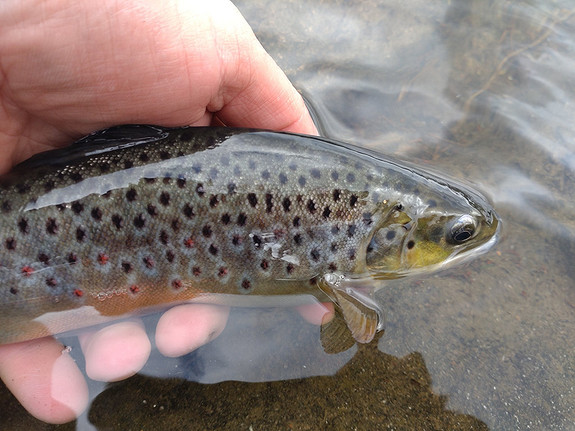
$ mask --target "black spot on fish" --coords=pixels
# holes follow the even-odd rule
[[[4,212],[6,213],[11,211],[12,207],[10,202],[8,201],[3,201],[1,206],[2,212]]]
[[[47,192],[49,192],[54,189],[55,185],[55,182],[52,180],[48,180],[44,185],[44,190]]]
[[[293,239],[296,245],[301,245],[302,241],[302,239],[301,234],[298,234],[294,235]]]
[[[195,215],[193,208],[190,204],[186,203],[183,208],[183,213],[186,217],[190,219],[194,217]]]
[[[29,225],[27,219],[23,218],[21,218],[18,222],[18,227],[21,233],[24,234],[28,234],[29,232]]]
[[[362,214],[362,218],[364,223],[369,226],[370,225],[373,223],[372,217],[372,213],[368,212],[366,212]]]
[[[427,203],[429,207],[429,208],[433,208],[437,207],[437,202],[433,199],[429,199],[427,202]]]
[[[72,202],[71,208],[74,213],[78,215],[82,213],[84,209],[84,205],[81,203],[77,201],[76,200],[73,204]]]
[[[258,202],[257,197],[254,193],[250,193],[247,195],[247,199],[249,203],[252,207],[256,207],[256,206]]]
[[[189,142],[193,140],[195,136],[195,133],[193,128],[184,128],[180,134],[180,140],[184,142]],[[213,140],[213,136],[211,139]]]
[[[241,244],[242,243],[242,239],[239,235],[235,235],[232,237],[232,241],[233,245],[237,246]]]
[[[329,264],[328,269],[331,271],[337,271],[337,265],[333,262]]]
[[[69,264],[76,264],[77,262],[77,258],[76,254],[72,253],[71,252],[68,256],[68,260],[67,258]]]
[[[173,262],[175,258],[175,254],[170,250],[167,250],[165,256],[166,256],[166,260],[170,263],[172,263]]]
[[[310,172],[311,176],[316,179],[319,179],[321,176],[320,170],[316,168],[312,168]]]
[[[147,256],[142,259],[142,261],[143,263],[147,269],[151,269],[155,267],[155,263],[152,257],[148,256]]]
[[[145,226],[146,220],[143,215],[143,214],[140,213],[134,218],[133,223],[136,228],[141,229]]]
[[[134,188],[130,188],[126,193],[126,198],[128,202],[132,202],[136,200],[137,196],[137,192]]]
[[[219,277],[223,277],[227,275],[228,273],[228,269],[225,267],[220,267],[218,271],[218,275]]]
[[[250,159],[248,162],[248,166],[250,170],[254,170],[256,168],[256,164],[255,161],[254,161]]]
[[[273,198],[272,194],[268,193],[265,196],[266,208],[266,212],[270,213],[272,211],[273,205]]]
[[[264,170],[261,174],[261,175],[264,180],[268,180],[270,177],[270,172],[268,170]]]
[[[261,246],[262,240],[259,236],[255,235],[253,235],[252,238],[252,240],[256,248],[259,248]]]
[[[160,151],[159,155],[161,160],[166,160],[171,158],[169,152],[165,151]]]
[[[196,187],[196,192],[200,198],[201,197],[203,196],[207,193],[204,190],[204,185],[202,183],[198,183],[198,185]]]
[[[310,255],[313,261],[317,262],[319,260],[320,256],[320,254],[318,250],[316,249],[312,249],[310,253]]]
[[[49,234],[53,234],[51,235],[57,234],[58,230],[58,225],[55,219],[51,218],[49,218],[46,223],[46,232]]]
[[[355,260],[356,256],[355,250],[351,250],[349,253],[349,259],[351,260]]]
[[[327,219],[328,218],[330,217],[331,211],[329,207],[330,206],[326,206],[323,211],[322,214],[323,218]]]
[[[297,170],[297,165],[293,163],[288,166],[290,170],[294,171]]]
[[[167,192],[162,192],[160,195],[159,200],[160,204],[164,206],[168,206],[170,203],[170,194]]]
[[[10,293],[15,295],[19,293],[17,292],[19,292],[17,288],[13,287],[12,287],[9,289]]]
[[[347,230],[347,234],[349,237],[353,237],[356,232],[357,228],[355,224],[350,224],[352,225],[349,225]]]
[[[166,245],[168,243],[169,237],[166,231],[165,230],[161,230],[159,236],[160,242],[164,245]]]
[[[215,208],[218,204],[219,202],[218,197],[217,195],[213,195],[209,197],[211,198],[210,199],[209,204],[211,208]]]
[[[154,184],[156,182],[156,178],[144,178],[145,183],[148,184]]]
[[[358,199],[359,198],[355,195],[351,195],[349,203],[350,203],[350,207],[352,207],[352,208],[356,206]]]
[[[129,169],[133,167],[133,162],[130,160],[126,160],[125,162],[124,160],[123,166],[124,164],[124,169]]]
[[[147,211],[150,216],[154,217],[158,215],[158,211],[156,206],[151,204],[148,204],[147,207]]]
[[[289,262],[286,266],[286,270],[287,274],[289,274],[293,273],[294,267],[294,265],[290,263]]]
[[[234,175],[237,176],[241,176],[242,172],[239,166],[237,165],[235,165],[233,172]]]
[[[395,238],[396,234],[396,232],[392,230],[391,230],[386,233],[386,238],[387,240],[391,240]]]
[[[173,220],[172,218],[171,227],[174,232],[180,231],[179,230],[181,226],[181,223],[179,219],[175,218]]]
[[[332,253],[334,253],[338,250],[338,246],[337,243],[332,243],[330,249]]]
[[[111,218],[112,222],[117,229],[121,229],[123,226],[123,218],[118,214],[113,214]]]
[[[49,260],[50,260],[48,255],[44,253],[40,253],[38,256],[38,260],[44,264],[47,265],[49,264]]]
[[[340,201],[339,200],[341,195],[341,191],[339,189],[335,189],[333,192],[333,198],[334,202]]]
[[[133,269],[133,267],[131,263],[126,261],[123,261],[121,264],[122,270],[126,273],[130,273]]]
[[[57,285],[57,281],[55,280],[56,279],[51,277],[46,279],[46,285],[50,287],[56,287]]]
[[[302,187],[304,187],[306,183],[306,178],[304,176],[300,176],[298,179],[298,184]]]
[[[221,218],[221,220],[224,225],[228,225],[230,223],[231,219],[229,214],[228,213],[224,213]]]
[[[311,214],[315,213],[316,209],[316,207],[315,202],[311,199],[309,199],[307,204],[307,208],[308,210]]]
[[[351,173],[348,173],[346,177],[347,181],[351,183],[355,182],[356,179],[355,174],[354,174],[350,172]]]
[[[218,172],[217,168],[213,167],[211,169],[210,167],[209,175],[211,179],[213,179],[217,178],[218,174]]]
[[[172,179],[171,177],[171,173],[166,173],[165,172],[164,177],[162,180],[163,184],[168,185],[170,184]]]
[[[284,173],[280,173],[279,176],[279,180],[281,185],[285,185],[287,183],[288,179],[287,175]]]
[[[293,222],[292,221],[293,226],[297,228],[298,227],[299,227],[301,223],[301,218],[299,216],[295,216],[297,217],[294,217]]]
[[[102,211],[97,207],[93,207],[91,211],[91,217],[96,221],[100,221],[102,218]]]
[[[236,193],[236,189],[237,187],[235,183],[231,182],[227,184],[228,194],[232,195]]]
[[[331,232],[333,235],[337,235],[340,231],[340,230],[339,226],[336,225],[332,226],[331,231]]]
[[[27,184],[16,184],[16,188],[18,193],[20,194],[24,194],[29,192],[30,190],[30,186]]]
[[[241,285],[242,289],[247,290],[249,290],[251,287],[251,282],[249,280],[245,279],[243,279]]]
[[[7,250],[14,250],[16,247],[16,243],[17,243],[15,239],[11,237],[6,239],[5,244]]]
[[[84,229],[85,228],[79,227],[76,230],[76,238],[78,242],[83,242],[86,236],[86,233]]]
[[[149,161],[149,157],[146,152],[141,152],[143,153],[140,153],[139,157],[138,157],[141,162],[145,162],[144,163]]]
[[[201,272],[201,268],[200,268],[196,266],[197,267],[193,267],[192,272],[192,273],[195,277],[199,277],[200,276],[202,271]]]
[[[238,214],[237,223],[239,226],[243,226],[245,225],[247,220],[247,216],[243,213]]]
[[[209,253],[215,256],[218,252],[218,248],[213,244],[211,244],[208,249]]]
[[[79,173],[77,172],[73,172],[69,175],[73,182],[77,183],[83,180],[83,176]]]
[[[106,173],[110,171],[110,164],[107,162],[101,162],[98,167],[99,167],[101,173]]]
[[[283,208],[285,212],[289,212],[290,210],[291,205],[291,201],[289,197],[285,197],[282,203]]]
[[[63,211],[67,209],[66,205],[64,204],[57,204],[56,207],[59,211]]]
[[[260,264],[260,266],[263,270],[267,270],[269,267],[269,262],[267,260],[263,259]]]
[[[202,229],[202,233],[204,237],[208,238],[211,237],[212,233],[212,229],[211,229],[210,225],[205,225]]]
[[[186,179],[181,177],[180,176],[177,180],[177,184],[178,188],[182,189],[185,188],[186,184]]]
[[[331,173],[331,177],[333,181],[337,181],[339,178],[339,173],[336,171],[332,171]]]

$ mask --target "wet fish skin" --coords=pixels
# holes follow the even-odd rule
[[[254,297],[308,292],[323,300],[338,297],[344,287],[325,283],[325,274],[337,274],[342,281],[363,278],[392,278],[432,268],[491,242],[498,229],[498,218],[481,195],[380,155],[320,138],[245,129],[207,128],[168,129],[155,126],[118,126],[87,136],[70,147],[34,156],[0,179],[0,343],[20,341],[80,328],[156,305],[186,301],[211,293]],[[467,221],[468,238],[460,242],[448,240]],[[338,289],[338,296],[330,294],[329,289]]]

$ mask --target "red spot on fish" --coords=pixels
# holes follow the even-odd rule
[[[83,292],[83,291],[79,289],[75,289],[73,292],[74,295],[78,297],[82,297],[84,293]]]
[[[34,271],[32,267],[28,266],[24,266],[21,270],[22,274],[25,276],[30,276]]]
[[[98,256],[98,261],[100,265],[104,265],[108,263],[109,259],[109,256],[103,253],[100,253]]]
[[[190,248],[194,246],[194,241],[192,237],[190,237],[186,239],[185,238],[184,243],[185,247]]]
[[[129,287],[130,292],[134,294],[138,293],[140,292],[140,288],[136,285],[133,285]]]
[[[193,270],[193,275],[197,277],[201,274],[201,269],[198,267],[194,267]]]
[[[221,277],[222,277],[228,274],[228,269],[225,267],[220,267],[218,272],[218,276]]]
[[[181,280],[177,279],[172,281],[172,287],[176,289],[178,289],[182,288],[183,284]]]

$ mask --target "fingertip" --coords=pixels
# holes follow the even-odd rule
[[[151,343],[141,322],[135,321],[125,321],[104,328],[96,332],[84,334],[79,337],[86,360],[86,374],[94,380],[110,382],[125,379],[135,374],[144,366],[151,352]]]
[[[67,350],[61,344],[51,337],[14,344],[0,346],[0,376],[8,388],[31,415],[47,423],[60,424],[74,420],[84,411],[88,403],[88,390],[86,382],[81,372]]]
[[[310,323],[317,325],[325,324],[332,320],[335,314],[334,303],[325,303],[315,302],[317,303],[306,304],[296,307],[298,311],[303,318]]]
[[[229,307],[205,304],[185,304],[172,308],[163,314],[158,323],[156,330],[156,345],[159,351],[164,355],[170,357],[177,357],[188,353],[209,342],[218,336],[222,332],[225,327],[229,313]]]

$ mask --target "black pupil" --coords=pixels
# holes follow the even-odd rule
[[[458,242],[462,242],[465,241],[471,237],[471,232],[467,231],[468,230],[464,230],[459,232],[454,235],[454,240]]]

